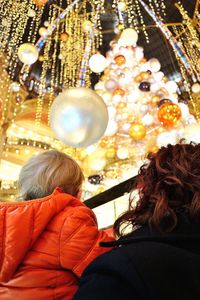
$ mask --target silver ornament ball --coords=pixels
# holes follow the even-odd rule
[[[51,108],[50,115],[50,125],[57,138],[61,140],[65,144],[76,148],[80,148],[87,147],[97,142],[103,135],[107,127],[108,121],[108,113],[107,108],[104,102],[100,96],[95,92],[88,88],[81,87],[77,88],[71,88],[66,90],[59,95],[55,100]]]

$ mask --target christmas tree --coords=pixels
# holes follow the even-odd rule
[[[129,28],[124,30],[117,42],[111,42],[111,48],[104,58],[100,53],[90,58],[90,67],[93,71],[98,72],[105,70],[99,81],[95,86],[95,90],[104,100],[107,105],[109,114],[109,123],[105,134],[96,146],[89,147],[88,154],[85,164],[90,173],[98,173],[104,175],[104,184],[110,185],[110,180],[118,181],[131,177],[142,163],[147,153],[156,151],[162,146],[169,144],[176,144],[183,136],[183,130],[189,125],[197,123],[195,117],[190,114],[187,104],[179,102],[179,98],[177,93],[178,87],[175,81],[168,80],[161,70],[161,64],[155,57],[148,60],[144,57],[143,48],[137,46],[138,35],[134,30]]]

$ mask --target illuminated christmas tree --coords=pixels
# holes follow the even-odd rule
[[[85,166],[89,169],[90,173],[98,172],[103,174],[105,183],[111,179],[125,179],[134,175],[134,170],[137,169],[148,152],[155,152],[160,147],[169,143],[174,144],[178,142],[184,135],[183,131],[186,126],[197,123],[195,117],[190,114],[187,104],[179,102],[177,91],[178,87],[175,81],[169,81],[161,70],[161,63],[155,58],[148,60],[144,57],[143,48],[136,45],[138,36],[136,32],[132,29],[127,29],[122,32],[121,36],[117,42],[111,42],[111,48],[106,55],[106,58],[99,54],[92,56],[90,60],[90,69],[97,73],[104,70],[104,73],[95,87],[96,92],[102,97],[107,105],[109,113],[109,123],[105,134],[96,146],[89,147],[88,151],[89,155],[85,162]]]

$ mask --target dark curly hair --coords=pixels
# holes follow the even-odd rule
[[[132,225],[134,228],[140,226],[147,225],[155,228],[162,233],[171,232],[177,225],[179,214],[185,214],[191,222],[200,223],[200,144],[187,144],[181,143],[176,145],[168,145],[167,147],[163,147],[156,153],[152,153],[148,155],[149,162],[140,168],[136,185],[139,191],[139,199],[135,208],[133,205],[133,198],[130,202],[129,210],[116,220],[114,227],[115,232],[118,236],[122,236],[125,234],[123,229],[125,225]]]

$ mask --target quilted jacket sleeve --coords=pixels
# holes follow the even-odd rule
[[[84,206],[80,206],[82,207],[73,208],[70,217],[66,218],[62,228],[60,239],[60,262],[62,267],[69,270],[72,270],[76,276],[80,277],[82,273],[88,264],[93,261],[96,257],[110,250],[110,248],[104,248],[99,246],[100,242],[104,241],[105,242],[113,239],[110,237],[103,231],[98,230],[97,225],[96,218],[93,211]]]

